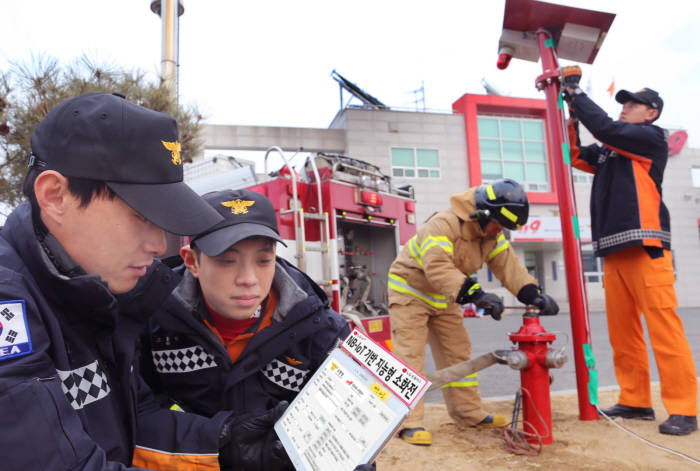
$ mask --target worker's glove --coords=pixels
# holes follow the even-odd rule
[[[573,96],[572,92],[570,90],[576,91],[580,86],[580,82],[582,74],[581,67],[577,66],[566,66],[561,68],[561,73],[560,80],[563,88],[562,92],[564,100],[570,104]],[[571,107],[569,112],[572,112]]]
[[[574,89],[579,88],[580,81],[582,76],[582,72],[580,66],[576,65],[574,66],[566,66],[561,68],[561,82],[564,87]]]
[[[517,296],[518,300],[527,305],[535,305],[540,311],[540,315],[556,315],[559,311],[559,307],[555,300],[551,296],[544,294],[538,286],[534,284],[527,284],[520,290]]]
[[[260,414],[247,414],[241,417],[232,415],[224,424],[220,434],[220,454],[219,459],[222,470],[249,471],[261,470],[272,471],[292,471],[294,468],[273,428],[274,424],[281,416],[288,405],[287,401],[282,401],[272,409]]]
[[[503,298],[502,297],[492,293],[487,293],[480,290],[480,294],[476,296],[472,302],[480,309],[484,309],[484,314],[489,315],[496,320],[501,320],[501,317],[504,310]]]

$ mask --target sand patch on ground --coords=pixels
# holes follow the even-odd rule
[[[377,459],[378,471],[421,470],[473,470],[477,469],[500,470],[650,470],[700,470],[700,464],[696,464],[652,447],[622,431],[604,419],[596,421],[579,421],[578,416],[578,403],[576,394],[552,396],[553,444],[544,446],[539,456],[517,456],[504,449],[503,431],[489,430],[461,429],[452,422],[443,403],[427,403],[425,427],[433,433],[433,445],[427,448],[411,445],[398,438],[393,438]],[[663,435],[658,432],[658,425],[668,417],[660,400],[659,387],[653,387],[653,405],[657,418],[656,422],[618,419],[618,423],[653,442],[700,460],[700,431],[681,437]],[[485,401],[486,410],[502,414],[511,419],[514,401]],[[604,391],[599,394],[601,406],[606,407],[616,402],[618,391]]]

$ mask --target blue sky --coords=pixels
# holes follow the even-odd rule
[[[335,0],[269,1],[185,0],[185,13],[180,19],[180,94],[182,103],[196,105],[210,123],[314,127],[327,127],[339,108],[338,84],[329,77],[333,68],[391,107],[412,107],[413,91],[424,83],[427,108],[449,112],[452,103],[465,93],[485,93],[480,81],[485,78],[506,95],[542,97],[534,88],[534,78],[542,72],[539,64],[514,60],[504,72],[495,67],[504,6],[504,0],[369,1],[341,2]],[[700,92],[700,2],[638,0],[587,0],[585,7],[618,14],[593,66],[584,66],[584,87],[591,85],[593,98],[615,117],[620,110],[605,90],[614,78],[617,87],[636,90],[646,85],[659,91],[666,102],[660,125],[689,130],[691,147],[700,147],[700,117],[695,108]],[[121,67],[141,69],[156,75],[160,61],[160,19],[149,10],[149,0],[28,0],[4,2],[0,22],[0,67],[6,67],[8,61],[26,61],[36,54],[47,54],[67,63],[83,55]],[[555,1],[559,3],[580,6],[581,2]]]

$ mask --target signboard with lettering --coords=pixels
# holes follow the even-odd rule
[[[515,242],[562,242],[561,222],[559,217],[532,217],[528,219],[528,223],[522,226],[519,230],[511,232],[511,240]],[[578,218],[578,223],[581,241],[587,242],[591,241],[591,224],[589,216],[584,218]]]
[[[274,427],[296,469],[300,471],[352,471],[357,465],[372,462],[400,426],[410,410],[427,390],[431,383],[405,365],[356,328],[342,344],[341,348],[333,350],[286,410]]]

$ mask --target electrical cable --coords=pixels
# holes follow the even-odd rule
[[[528,389],[521,388],[516,394],[516,401],[514,407],[513,419],[511,423],[504,428],[503,436],[505,449],[514,454],[519,455],[536,456],[541,453],[543,443],[543,439],[548,437],[552,434],[546,422],[536,407]],[[539,434],[531,423],[523,420],[523,431],[517,431],[517,416],[519,409],[521,395],[521,391],[525,393],[530,401],[533,409],[544,426],[547,433],[543,436]],[[532,440],[537,440],[538,446],[532,444]],[[535,432],[525,432],[526,428]]]
[[[649,440],[622,426],[607,415],[596,405],[597,412],[604,417],[614,425],[625,432],[643,442],[648,445],[661,450],[672,454],[696,464],[700,464],[700,460],[697,459],[683,453],[677,451],[652,442]]]

